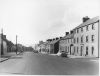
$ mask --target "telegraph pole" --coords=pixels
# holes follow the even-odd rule
[[[17,34],[16,36],[16,55],[18,50],[17,45]]]
[[[3,27],[1,30],[1,55],[5,54],[2,52],[4,51],[3,48]]]

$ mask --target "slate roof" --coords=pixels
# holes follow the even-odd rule
[[[69,34],[65,36],[60,40],[70,39],[73,38],[73,34]]]
[[[58,42],[59,41],[61,40],[59,38],[58,40],[54,40],[47,43],[48,44],[54,44]]]
[[[97,22],[99,20],[99,16],[98,16],[96,17],[95,17],[91,19],[90,19],[83,23],[73,29],[74,31],[76,29],[84,26],[87,25]],[[61,40],[64,40],[69,38],[73,38],[73,34],[68,34],[68,35],[63,37]]]
[[[99,20],[99,16],[98,16],[96,17],[95,17],[86,21],[86,22],[80,24],[80,25],[73,29],[73,30],[84,26],[87,25],[97,22]]]

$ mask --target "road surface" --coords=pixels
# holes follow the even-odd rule
[[[99,63],[98,59],[83,59],[85,58],[81,59],[83,58],[78,59],[80,58],[74,59],[63,58],[61,57],[55,56],[43,54],[39,54],[31,52],[27,52],[23,53],[23,55],[20,55],[13,57],[10,59],[1,63],[0,64],[0,74],[13,74],[28,75],[98,75],[99,69]]]

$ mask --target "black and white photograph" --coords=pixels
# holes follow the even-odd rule
[[[69,76],[73,75],[79,76],[84,75],[88,76],[87,75],[91,76],[92,75],[99,76],[99,66],[100,46],[100,0],[0,0],[0,75],[57,75],[69,75]]]

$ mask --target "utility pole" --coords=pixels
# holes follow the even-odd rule
[[[4,51],[3,48],[3,27],[1,30],[1,55],[5,54],[2,52]]]
[[[17,43],[17,34],[16,36],[16,55],[18,50]]]

